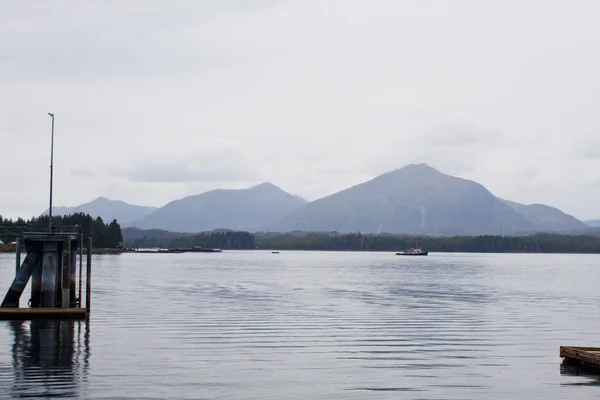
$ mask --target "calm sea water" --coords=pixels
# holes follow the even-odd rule
[[[600,346],[600,255],[525,255],[431,254],[427,257],[399,257],[389,253],[311,252],[226,252],[219,254],[187,254],[94,256],[92,310],[91,322],[0,322],[0,397],[13,398],[26,397],[224,399],[584,399],[600,397],[600,378],[560,368],[559,345]],[[14,275],[14,255],[3,253],[0,257],[0,288],[3,296]]]

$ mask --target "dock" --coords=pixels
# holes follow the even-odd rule
[[[560,346],[560,357],[563,358],[563,363],[573,365],[577,365],[583,369],[596,372],[600,372],[600,347],[563,346]]]
[[[50,226],[48,231],[25,230],[13,232],[0,225],[0,233],[14,237],[16,245],[15,258],[15,276],[0,305],[0,320],[66,319],[78,320],[89,319],[91,306],[91,282],[92,240],[91,236],[87,238],[87,257],[83,254],[84,236],[77,225],[71,228]],[[25,308],[21,303],[26,303],[21,298],[29,282],[31,282],[31,292]],[[26,258],[21,262],[21,249],[25,250]],[[83,258],[87,258],[86,269],[83,268]]]
[[[189,252],[198,253],[221,253],[223,250],[216,248],[207,248],[195,246],[191,248],[180,248],[158,249],[153,250],[147,249],[125,249],[124,253],[125,252],[137,253],[142,254],[172,254],[191,253]]]
[[[51,119],[50,184],[48,218],[47,230],[23,224],[17,226],[13,224],[0,224],[0,235],[15,241],[15,276],[0,305],[0,318],[5,320],[44,319],[88,319],[90,314],[91,290],[92,232],[87,232],[87,259],[85,277],[85,306],[82,305],[84,232],[77,224],[71,227],[53,225],[52,209],[54,144],[54,113],[48,113]],[[21,307],[21,298],[29,282],[31,287],[30,296],[26,303],[28,307]],[[25,259],[21,262],[22,251],[26,254]]]

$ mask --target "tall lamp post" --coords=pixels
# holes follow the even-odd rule
[[[50,183],[49,206],[49,210],[48,214],[49,218],[48,228],[49,230],[49,234],[53,233],[52,232],[52,204],[53,182],[53,154],[54,132],[54,113],[47,113],[52,119],[51,143],[51,152],[50,175]]]

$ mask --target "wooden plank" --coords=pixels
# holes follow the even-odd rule
[[[68,308],[64,309],[60,308],[0,308],[0,320],[13,320],[39,318],[54,318],[77,319],[85,319],[87,312],[85,308]]]
[[[571,363],[580,364],[584,367],[597,370],[600,369],[600,348],[596,347],[570,346],[560,346],[560,357],[564,358],[564,362]]]

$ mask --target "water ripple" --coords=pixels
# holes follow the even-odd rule
[[[597,312],[600,257],[561,256],[436,254],[416,261],[382,253],[346,253],[286,252],[282,258],[258,252],[229,252],[216,255],[181,254],[162,257],[130,254],[95,257],[92,323],[66,322],[43,323],[13,322],[0,323],[0,381],[0,397],[140,398],[217,399],[366,399],[435,399],[508,398],[589,398],[597,394],[598,378],[559,368],[558,346],[567,343],[593,345],[600,323]],[[8,287],[13,266],[12,258],[0,253],[0,287]]]

